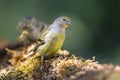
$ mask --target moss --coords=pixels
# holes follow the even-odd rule
[[[1,75],[1,79],[8,80],[90,80],[88,79],[95,80],[114,80],[111,78],[113,78],[116,72],[120,70],[119,65],[117,68],[115,67],[111,64],[98,64],[97,60],[96,62],[94,56],[93,59],[86,59],[78,57],[74,55],[70,55],[68,51],[64,50],[61,50],[52,57],[45,57],[45,58],[44,62],[42,66],[44,67],[42,71],[41,69],[40,71],[41,63],[40,55],[36,53],[36,54],[26,59],[22,59],[22,61],[19,57],[20,60],[16,60],[19,62],[14,62],[17,64],[12,65],[10,69],[3,74]],[[12,58],[15,58],[15,56],[10,59],[17,61]],[[23,58],[22,55],[21,58]]]

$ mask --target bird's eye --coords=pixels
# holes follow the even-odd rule
[[[63,21],[66,21],[66,19],[63,19]]]

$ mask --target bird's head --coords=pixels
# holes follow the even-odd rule
[[[72,25],[71,20],[69,17],[65,16],[60,16],[62,17],[58,17],[55,21],[55,23],[63,27],[64,28],[66,28],[70,25]]]

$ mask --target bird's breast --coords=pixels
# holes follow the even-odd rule
[[[61,32],[50,32],[47,36],[46,34],[45,41],[49,47],[49,49],[48,50],[50,51],[48,51],[50,55],[51,54],[52,54],[56,52],[61,48],[65,38],[65,33],[60,31]]]

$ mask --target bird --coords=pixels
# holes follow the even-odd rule
[[[49,56],[49,57],[54,55],[56,52],[60,50],[62,46],[65,39],[65,31],[68,26],[72,25],[71,20],[69,17],[65,16],[61,16],[56,19],[54,21],[51,25],[49,25],[48,29],[44,32],[40,38],[42,38],[42,39],[44,42],[45,43],[41,45],[37,45],[37,47],[33,48],[35,49],[23,58],[27,58],[35,54],[35,53],[39,53],[36,55],[41,57],[41,65],[40,70],[43,71],[43,66],[44,58],[45,56]]]
[[[42,45],[37,48],[35,52],[37,52],[44,55],[52,55],[59,50],[62,46],[65,39],[65,32],[66,28],[70,25],[72,25],[71,20],[69,17],[65,16],[60,16],[62,17],[59,17],[50,25],[48,30],[47,31],[46,35],[44,36],[43,37],[44,43],[46,43]]]
[[[18,41],[22,42],[26,45],[28,45],[30,43],[35,42],[39,40],[41,39],[39,39],[42,34],[45,30],[47,30],[48,27],[46,23],[44,22],[39,21],[35,18],[30,16],[26,16],[28,17],[25,17],[19,21],[17,28],[17,30],[19,34]]]
[[[59,50],[60,50],[62,46],[65,39],[65,31],[68,26],[72,25],[71,20],[69,17],[65,16],[61,16],[56,19],[54,21],[50,26],[49,24],[49,28],[45,31],[41,37],[44,42],[45,43],[41,45],[36,47],[33,51],[34,52],[29,53],[26,57],[28,57],[36,53],[39,53],[41,56],[41,61],[45,60],[44,59],[44,56],[51,56],[55,54],[53,53],[55,53]]]

